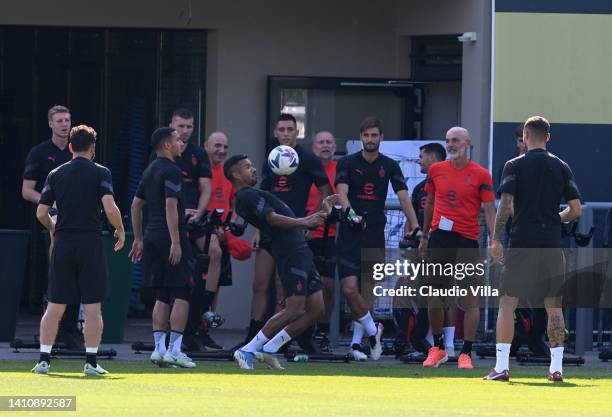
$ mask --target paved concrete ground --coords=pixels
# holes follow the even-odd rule
[[[147,343],[152,343],[150,320],[146,319],[129,319],[125,331],[125,341],[121,344],[103,344],[100,349],[114,349],[117,353],[116,360],[148,360],[148,353],[138,354],[134,353],[131,347],[133,342],[140,341]],[[34,335],[38,334],[39,317],[28,315],[19,315],[15,337],[27,342],[34,342]],[[246,332],[242,332],[220,328],[214,330],[210,333],[216,341],[226,348],[234,346],[244,338]],[[16,354],[8,343],[0,343],[0,360],[13,359],[24,359],[37,360],[39,353],[33,350],[22,350]],[[591,351],[582,356],[585,360],[583,367],[589,368],[610,369],[612,378],[612,361],[604,362],[598,359],[599,352]],[[474,365],[491,367],[495,364],[492,358],[480,359],[474,356]],[[333,350],[337,353],[346,353],[348,349],[348,339],[344,344]],[[382,358],[380,362],[389,364],[393,363],[402,364],[391,356]],[[511,367],[518,366],[512,358]],[[371,360],[368,364],[376,364]],[[413,364],[412,366],[418,366],[418,364]]]

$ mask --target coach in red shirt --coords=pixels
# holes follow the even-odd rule
[[[324,239],[324,225],[319,226],[316,230],[307,233],[308,244],[314,255],[314,261],[323,285],[323,293],[325,308],[325,314],[319,321],[317,325],[317,331],[320,338],[320,347],[322,352],[330,352],[328,336],[330,319],[334,304],[334,285],[336,265],[336,249],[335,245],[336,225],[331,223],[328,228],[328,236]],[[327,131],[320,131],[313,137],[312,151],[321,161],[331,185],[332,193],[336,192],[334,185],[337,162],[333,157],[336,150],[336,144],[334,135]],[[309,216],[318,210],[322,199],[319,189],[313,183],[311,187],[307,204],[307,212]]]
[[[481,206],[484,206],[485,217],[489,236],[492,236],[495,216],[494,197],[491,173],[468,158],[468,152],[471,142],[469,132],[463,127],[453,127],[446,133],[446,148],[450,159],[432,165],[429,170],[425,189],[428,194],[425,208],[423,232],[420,247],[421,253],[425,255],[427,247],[434,249],[428,258],[429,262],[453,263],[457,262],[461,249],[477,249],[480,230],[478,218]],[[434,346],[429,350],[427,358],[423,364],[424,367],[437,367],[448,360],[442,335],[444,316],[444,309],[438,298],[430,297],[428,311],[429,319],[434,339]],[[471,350],[480,318],[480,314],[477,297],[470,294],[466,297],[462,297],[461,302],[465,312],[464,325],[464,345],[458,359],[458,368],[472,369]],[[450,277],[446,277],[446,284],[451,285],[457,283]]]

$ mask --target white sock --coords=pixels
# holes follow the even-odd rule
[[[362,324],[366,334],[369,336],[374,336],[376,335],[378,330],[376,325],[369,311],[368,310],[367,314],[357,320]]]
[[[170,340],[170,342],[168,348],[171,354],[176,355],[180,353],[181,351],[183,334],[179,332],[173,331],[171,331]]]
[[[259,351],[269,340],[263,333],[261,330],[259,332],[248,344],[241,348],[241,350],[254,353],[255,352]]]
[[[52,345],[42,345],[41,343],[40,348],[40,352],[43,353],[51,353],[52,347]]]
[[[364,328],[359,322],[355,321],[353,323],[353,335],[351,343],[351,345],[356,344],[360,345],[363,338],[364,332]]]
[[[166,332],[164,331],[154,331],[153,333],[155,345],[155,350],[157,350],[161,355],[165,354],[167,349],[166,346]]]
[[[98,350],[98,349],[97,345],[96,347],[86,347],[86,353],[91,354],[97,354]]]
[[[426,338],[425,338],[427,342],[428,342],[430,346],[434,346],[434,342],[433,335],[431,328],[430,327],[427,333]]]
[[[450,356],[454,356],[454,338],[455,328],[454,326],[451,326],[447,327],[443,327],[443,331],[445,346],[447,351]]]
[[[556,347],[554,348],[550,348],[551,356],[551,361],[549,369],[550,373],[558,372],[562,373],[562,364],[563,359],[564,347]]]
[[[263,346],[263,351],[270,353],[276,353],[284,345],[292,339],[290,335],[285,331],[287,330],[283,329],[278,333]]]
[[[511,344],[507,343],[496,343],[496,364],[494,368],[496,372],[501,372],[509,369],[509,360],[510,350]]]

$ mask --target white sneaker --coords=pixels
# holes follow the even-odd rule
[[[39,361],[31,371],[32,373],[43,374],[48,374],[50,367],[50,365],[45,361],[41,361],[40,363]]]
[[[151,355],[150,357],[150,361],[154,364],[160,367],[164,367],[167,365],[166,364],[163,359],[164,358],[164,354],[163,354],[157,350],[154,350]]]
[[[177,354],[172,354],[169,350],[164,354],[163,361],[164,363],[172,366],[176,366],[184,368],[195,368],[196,364],[184,353],[180,352]]]
[[[255,357],[259,362],[263,362],[267,365],[269,369],[283,370],[284,369],[278,360],[276,354],[260,351],[255,352]]]
[[[88,363],[85,363],[84,367],[84,371],[83,371],[85,375],[104,375],[109,374],[109,372],[102,368],[99,364],[95,367]]]
[[[379,360],[382,354],[382,348],[381,339],[384,329],[384,325],[383,327],[382,323],[378,323],[377,328],[377,332],[375,336],[374,337],[374,344],[375,345],[371,346],[371,350],[370,357],[374,360]]]
[[[361,350],[361,346],[358,344],[353,344],[350,349],[350,353],[356,361],[366,361],[367,359],[367,355],[363,352]]]

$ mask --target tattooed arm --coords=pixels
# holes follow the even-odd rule
[[[496,215],[493,235],[490,248],[491,250],[491,257],[495,263],[501,263],[503,259],[503,247],[501,243],[501,238],[506,227],[506,225],[512,213],[513,199],[513,194],[503,193],[502,194],[500,202]]]

